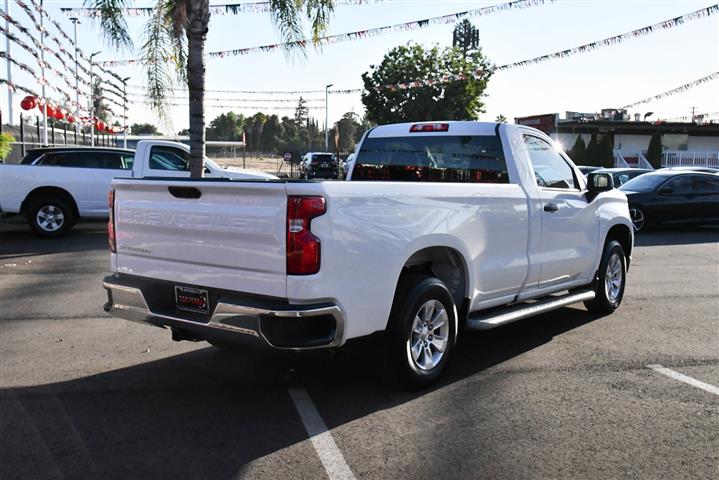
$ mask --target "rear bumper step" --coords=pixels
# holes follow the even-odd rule
[[[128,281],[109,276],[104,279],[103,286],[108,292],[108,302],[102,307],[105,311],[114,316],[137,322],[176,329],[185,329],[201,337],[214,338],[220,336],[226,339],[234,337],[238,340],[242,337],[250,336],[273,348],[299,350],[340,346],[343,340],[344,318],[340,309],[335,305],[305,306],[295,306],[287,305],[287,308],[262,307],[246,305],[234,302],[230,299],[217,301],[208,320],[183,317],[182,312],[174,313],[152,311],[145,296],[142,285],[130,285]]]
[[[474,330],[487,330],[550,311],[572,304],[594,299],[596,293],[592,290],[578,290],[562,296],[554,296],[540,300],[534,303],[528,304],[520,304],[498,312],[489,314],[485,314],[471,315],[467,322],[467,327]]]

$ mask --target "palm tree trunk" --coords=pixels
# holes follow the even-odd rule
[[[204,98],[205,88],[205,59],[204,50],[210,16],[209,7],[209,0],[189,0],[187,37],[188,41],[187,74],[189,98],[189,121],[190,155],[189,165],[192,178],[202,178],[204,170],[205,140]]]

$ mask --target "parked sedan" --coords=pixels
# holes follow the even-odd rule
[[[719,175],[691,171],[671,170],[660,170],[639,176],[623,184],[620,188],[627,196],[631,216],[635,231],[639,231],[651,225],[706,224],[719,223]]]
[[[719,167],[714,167],[706,166],[702,167],[696,166],[680,166],[676,167],[666,167],[661,170],[682,171],[689,171],[707,173],[715,173],[713,174],[719,173]]]
[[[618,187],[622,185],[632,179],[639,176],[652,171],[648,169],[632,168],[601,168],[603,169],[594,170],[595,173],[608,173],[612,175],[614,182],[615,187]]]
[[[602,168],[603,167],[593,166],[589,166],[579,165],[577,167],[583,175],[587,176],[588,174],[593,172]]]

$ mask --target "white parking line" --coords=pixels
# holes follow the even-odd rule
[[[657,364],[650,364],[652,365],[647,365],[647,367],[667,376],[674,379],[688,384],[719,396],[719,387],[714,386],[700,381],[670,369]]]
[[[308,394],[304,389],[298,388],[290,388],[289,393],[300,416],[314,448],[326,471],[330,480],[355,480],[355,476],[349,467]]]

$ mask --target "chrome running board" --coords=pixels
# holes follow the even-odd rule
[[[556,296],[546,297],[533,303],[526,303],[515,305],[499,311],[487,314],[482,312],[469,316],[467,323],[467,328],[475,330],[487,330],[550,311],[572,304],[594,299],[596,293],[592,290],[580,290],[561,296]]]

